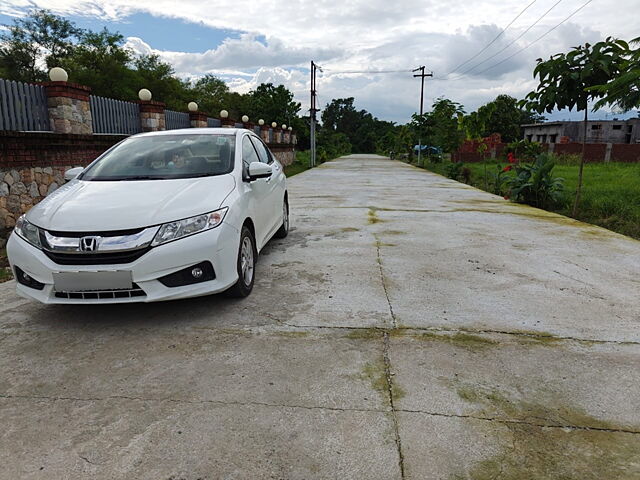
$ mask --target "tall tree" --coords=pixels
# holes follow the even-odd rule
[[[499,133],[503,141],[509,143],[519,140],[522,136],[521,124],[534,123],[539,121],[543,121],[544,117],[533,112],[525,110],[519,106],[518,100],[508,95],[503,94],[498,96],[492,101],[482,106],[478,110],[479,117],[485,119],[484,131],[481,136],[486,137],[494,133]]]
[[[257,120],[259,116],[269,122],[275,120],[279,125],[283,124],[291,125],[294,119],[298,114],[301,108],[301,104],[294,101],[294,94],[283,85],[274,86],[272,83],[262,83],[254,91],[250,92],[250,96],[251,102],[249,116],[253,116]]]
[[[429,138],[433,145],[442,148],[443,151],[450,152],[456,150],[459,146],[462,140],[462,135],[458,128],[458,118],[465,113],[463,106],[460,104],[444,97],[440,97],[433,103],[431,111],[428,114],[430,120],[429,131]]]
[[[108,31],[106,28],[98,32],[87,31],[83,32],[79,44],[73,48],[69,55],[62,60],[60,65],[68,71],[74,82],[90,86],[93,94],[118,99],[129,100],[136,98],[137,92],[133,84],[136,82],[135,73],[129,66],[132,59],[132,53],[127,49],[123,47],[124,39],[121,34]]]
[[[206,112],[210,115],[217,116],[220,110],[224,108],[229,93],[229,89],[226,83],[218,77],[207,73],[205,76],[197,80],[193,86],[194,100],[199,106],[199,110]]]
[[[13,25],[8,25],[6,33],[0,34],[0,70],[5,77],[17,80],[31,82],[40,81],[46,79],[46,69],[59,65],[62,60],[70,55],[75,43],[84,31],[71,22],[46,10],[34,10],[26,18],[14,20]]]
[[[550,113],[555,109],[576,109],[584,112],[582,152],[579,170],[578,183],[573,210],[573,217],[577,214],[583,179],[584,157],[587,133],[588,110],[589,102],[601,98],[604,93],[590,88],[595,86],[607,84],[619,76],[623,67],[628,46],[626,42],[609,37],[593,45],[587,43],[582,46],[574,47],[570,52],[553,55],[546,62],[539,58],[533,74],[539,78],[539,84],[535,91],[529,93],[521,104],[525,108],[541,113],[545,112]]]
[[[164,102],[168,108],[181,111],[186,110],[188,102],[192,101],[192,95],[190,83],[175,76],[175,71],[171,65],[161,60],[159,56],[155,55],[146,55],[135,59],[134,64],[137,73],[136,77],[135,88],[136,93],[140,88],[148,88],[152,93],[154,98]]]

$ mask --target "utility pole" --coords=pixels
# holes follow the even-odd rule
[[[309,163],[310,168],[316,166],[316,114],[318,110],[316,107],[316,99],[317,95],[316,86],[316,71],[319,67],[311,60],[311,67],[310,71],[311,75],[310,90],[310,145],[311,153]]]
[[[421,66],[411,71],[413,72],[420,71],[420,74],[414,74],[413,77],[421,77],[421,85],[420,108],[420,120],[422,121],[423,110],[424,88],[424,81],[425,77],[433,77],[433,73],[425,74],[425,66]],[[421,138],[421,134],[419,134],[419,144],[418,161],[418,165],[421,165],[421,153],[422,149]]]

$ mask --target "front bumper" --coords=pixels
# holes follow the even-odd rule
[[[34,247],[12,232],[7,245],[7,255],[13,270],[18,267],[45,287],[41,290],[33,289],[16,282],[18,294],[45,303],[73,304],[149,302],[201,296],[225,291],[237,281],[237,260],[239,241],[239,231],[229,224],[225,223],[211,230],[155,247],[131,263],[111,265],[61,265],[54,262],[40,250]],[[60,298],[55,294],[53,274],[57,272],[95,272],[99,271],[130,271],[134,283],[143,291],[145,295],[123,298]],[[213,280],[179,287],[167,287],[157,279],[204,261],[210,261],[217,277]]]

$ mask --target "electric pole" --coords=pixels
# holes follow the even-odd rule
[[[310,168],[316,166],[316,114],[318,110],[316,107],[316,99],[317,95],[316,86],[316,71],[319,67],[311,60],[311,67],[310,71],[311,75],[310,90],[310,147],[311,153],[309,163]]]
[[[421,77],[421,85],[420,108],[420,121],[422,122],[423,109],[424,89],[424,81],[425,77],[433,77],[433,73],[425,74],[425,65],[412,70],[413,72],[420,71],[420,74],[414,74],[413,77]],[[422,128],[420,128],[419,133],[419,144],[418,161],[418,165],[421,165],[421,153],[422,149],[421,138],[421,132]]]

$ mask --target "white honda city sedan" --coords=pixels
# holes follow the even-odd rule
[[[130,137],[111,148],[87,167],[67,171],[65,177],[70,181],[47,197],[19,219],[7,245],[7,254],[16,279],[17,293],[47,303],[120,303],[142,301],[148,302],[198,296],[227,291],[235,297],[249,296],[254,283],[255,263],[259,252],[273,236],[284,237],[288,234],[289,216],[286,183],[282,167],[259,137],[247,129],[209,128],[166,131],[141,134]]]

